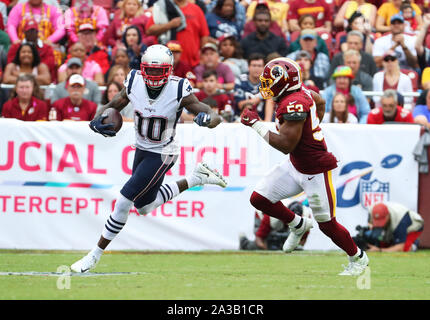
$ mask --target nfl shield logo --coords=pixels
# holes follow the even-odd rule
[[[372,205],[376,203],[381,202],[389,201],[389,182],[382,182],[376,179],[371,181],[363,180],[360,181],[360,196],[361,204],[366,210]]]

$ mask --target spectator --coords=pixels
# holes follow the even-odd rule
[[[300,34],[300,45],[302,49],[291,53],[286,57],[295,60],[298,53],[302,51],[306,51],[310,54],[312,63],[311,73],[316,77],[320,78],[325,79],[329,71],[330,65],[329,57],[325,54],[316,50],[317,44],[317,34],[315,29],[303,29]]]
[[[141,35],[142,35],[142,43],[148,46],[156,43],[156,37],[147,35],[146,32],[146,25],[149,19],[149,14],[145,14],[145,10],[143,9],[141,1],[137,0],[125,0],[120,7],[115,13],[113,18],[110,22],[103,39],[104,44],[109,47],[114,48],[122,44],[122,37],[127,27],[134,25],[138,27]]]
[[[377,8],[374,4],[366,2],[365,0],[359,0],[355,1],[345,1],[337,12],[335,18],[334,22],[334,26],[338,28],[346,28],[348,25],[348,21],[352,15],[356,12],[360,12],[363,16],[365,20],[372,28],[375,26],[376,18]]]
[[[96,29],[90,24],[83,24],[79,27],[78,38],[80,43],[84,46],[88,61],[95,61],[99,65],[101,69],[103,74],[107,72],[110,67],[110,63],[109,56],[106,49],[101,45],[97,43],[96,34]],[[103,86],[103,77],[95,79],[98,84]]]
[[[113,66],[122,66],[126,73],[127,75],[130,71],[130,59],[128,55],[127,50],[125,47],[115,47],[113,51],[112,52],[112,61],[113,59],[111,66],[108,71],[105,75],[105,82],[108,82],[107,78],[108,78],[109,73]]]
[[[256,52],[261,53],[266,56],[271,53],[276,52],[283,56],[287,54],[288,50],[285,39],[276,35],[269,30],[270,26],[271,20],[270,12],[264,11],[258,11],[254,16],[254,22],[256,26],[256,31],[243,38],[241,41],[241,46],[244,52],[244,58],[248,58],[250,54]]]
[[[266,6],[270,10],[272,21],[276,23],[281,29],[282,35],[283,37],[288,33],[289,29],[287,19],[288,12],[289,8],[289,4],[281,1],[267,0],[259,0],[257,1],[252,1],[250,5],[248,6],[246,14],[247,16],[247,21],[253,20],[254,15],[260,5]]]
[[[101,86],[104,84],[104,79],[103,72],[100,66],[96,61],[90,60],[87,58],[84,45],[80,42],[77,42],[71,46],[69,52],[70,58],[76,58],[80,59],[83,65],[82,75],[85,79],[90,80],[95,82]],[[67,62],[59,67],[58,72],[58,81],[62,82],[66,80],[67,76],[65,72],[67,68]]]
[[[96,31],[97,29],[96,39],[100,42],[103,38],[105,34],[106,30],[109,25],[109,21],[106,10],[101,6],[93,4],[93,0],[76,0],[73,6],[66,10],[64,14],[65,26],[68,38],[68,44],[69,46],[78,41],[78,34],[80,26],[84,24],[91,24]]]
[[[241,30],[235,19],[236,14],[235,9],[235,0],[217,0],[214,9],[210,12],[206,14],[206,18],[210,34],[212,38],[216,39],[220,37],[225,34],[229,34],[233,35],[236,39],[240,39],[241,35]]]
[[[167,43],[167,47],[172,51],[174,58],[174,62],[172,74],[179,77],[183,78],[187,78],[193,86],[195,86],[196,80],[196,76],[193,71],[190,65],[189,65],[181,60],[182,51],[182,47],[179,42],[175,40],[172,40]]]
[[[235,15],[235,20],[239,28],[239,30],[243,30],[246,20],[246,8],[249,4],[245,1],[234,1],[236,14]],[[205,0],[204,3],[204,10],[202,9],[205,15],[213,10],[217,3],[217,1],[213,1]],[[202,1],[196,0],[195,3],[198,4],[202,2],[204,1]]]
[[[301,30],[310,29],[315,29],[315,24],[316,20],[315,17],[309,14],[305,14],[299,17],[299,25]],[[316,39],[317,37],[317,42],[316,51],[319,52],[324,52],[328,57],[330,53],[329,53],[326,42],[317,34]],[[300,44],[300,37],[299,37],[293,41],[290,45],[288,51],[290,53],[298,50],[302,50],[302,48]],[[300,34],[301,31],[296,31],[294,32]]]
[[[413,88],[411,79],[405,74],[400,71],[399,63],[397,57],[396,53],[393,51],[388,51],[383,58],[383,70],[375,74],[373,80],[373,87],[375,91],[384,91],[390,89],[394,90],[401,94],[408,92],[412,92]],[[413,97],[404,97],[404,103],[410,105],[413,103]],[[380,101],[380,97],[375,95],[373,98],[376,106]]]
[[[240,81],[240,76],[248,72],[248,65],[247,60],[243,59],[242,50],[239,43],[233,35],[229,34],[226,34],[218,38],[218,44],[220,57],[221,61],[229,66],[233,73],[236,79],[236,81]]]
[[[230,95],[223,92],[219,90],[218,85],[217,72],[214,70],[206,70],[203,74],[202,90],[195,93],[196,97],[201,101],[203,101],[207,98],[211,98],[215,100],[216,104],[215,108],[218,114],[222,115],[225,121],[230,122],[232,115],[232,100]]]
[[[265,101],[261,97],[259,93],[260,79],[259,78],[263,71],[265,64],[264,55],[257,53],[252,53],[248,59],[248,64],[249,74],[241,77],[241,81],[235,85],[234,94],[235,107],[237,116],[241,113],[244,108],[249,108],[257,111],[261,119],[265,121],[272,121],[273,112],[266,114]]]
[[[353,114],[359,119],[359,123],[363,124],[367,122],[367,117],[370,110],[370,107],[368,102],[362,91],[358,86],[352,85],[353,74],[351,68],[346,66],[338,66],[335,70],[332,76],[336,82],[325,89],[323,95],[322,95],[326,102],[326,112],[330,112],[332,105],[334,95],[338,92],[342,93],[347,96],[348,104],[348,112]]]
[[[423,18],[423,26],[420,30],[417,36],[415,46],[416,51],[418,60],[419,68],[423,71],[423,75],[424,73],[429,71],[430,70],[425,70],[430,64],[430,50],[425,44],[426,38],[428,34],[428,30],[430,25],[430,15],[426,14]],[[425,83],[423,82],[422,84],[424,89],[428,89],[425,87]]]
[[[398,105],[397,98],[397,91],[390,89],[386,90],[381,98],[381,107],[377,107],[373,109],[369,114],[367,121],[368,124],[381,124],[389,122],[415,123],[411,112],[408,110]]]
[[[347,96],[339,92],[334,95],[332,104],[330,112],[324,114],[324,117],[322,122],[327,123],[354,123],[354,124],[358,123],[357,117],[348,111],[348,105]]]
[[[240,236],[240,250],[282,250],[282,247],[289,234],[289,227],[281,221],[258,211],[256,212],[255,225],[256,232],[255,233],[255,240],[251,241],[243,235]],[[311,211],[308,207],[303,205],[297,201],[293,201],[287,207],[296,214],[300,216],[304,215],[309,218],[312,216]],[[302,250],[306,242],[309,232],[309,230],[302,238],[299,245],[295,250]]]
[[[325,0],[304,0],[302,1],[293,1],[290,5],[288,13],[288,17],[289,27],[290,32],[301,31],[298,22],[301,15],[306,14],[310,14],[314,16],[316,20],[316,32],[324,32],[331,33],[332,25],[332,21],[333,17],[331,8]]]
[[[360,62],[360,70],[372,76],[376,73],[377,69],[375,61],[373,58],[372,54],[366,53],[368,52],[363,51],[363,34],[354,30],[349,32],[348,32],[346,40],[346,51],[351,50],[355,50],[359,52],[361,57]],[[340,65],[344,65],[343,52],[335,54],[331,62],[329,74],[330,76],[334,71],[334,69]]]
[[[391,2],[387,2],[382,4],[377,11],[377,15],[375,25],[376,31],[383,33],[391,31],[391,25],[393,22],[392,17],[395,16],[400,15],[401,6],[403,1],[401,0],[392,0]],[[413,8],[418,25],[422,25],[422,12],[420,8],[415,3],[411,3],[412,8]]]
[[[371,55],[373,50],[373,33],[372,35],[370,24],[366,22],[364,17],[361,12],[356,12],[352,14],[348,21],[348,24],[345,30],[347,34],[340,36],[335,46],[335,51],[339,50],[344,52],[348,49],[348,45],[347,40],[349,34],[353,31],[358,35],[359,34],[361,38],[361,50]]]
[[[66,33],[64,26],[64,19],[61,10],[54,6],[43,3],[43,0],[28,0],[28,2],[16,4],[12,9],[9,14],[7,26],[7,31],[12,43],[17,43],[25,38],[24,31],[24,27],[26,23],[26,20],[36,20],[39,28],[39,37],[45,44],[52,45],[60,41]]]
[[[97,83],[87,79],[85,79],[85,88],[83,98],[90,101],[99,104],[101,100],[101,93]],[[83,65],[81,59],[74,57],[68,60],[66,64],[67,68],[65,70],[65,74],[67,80],[71,75],[76,74],[82,75],[83,71]],[[59,99],[67,97],[69,94],[66,87],[66,80],[57,84],[54,89],[51,96],[50,100],[51,104]]]
[[[407,1],[404,1],[401,5],[399,14],[400,13],[402,15],[405,20],[405,32],[412,33],[414,33],[421,29],[423,24],[422,17],[420,16],[416,16],[416,14],[413,8],[411,3]],[[421,24],[418,23],[418,20],[421,20]]]
[[[109,73],[108,76],[108,81],[106,82],[110,82],[114,81],[119,83],[123,85],[127,75],[127,73],[123,66],[119,65],[116,65],[111,68]]]
[[[358,51],[354,50],[349,50],[343,53],[343,64],[351,68],[353,73],[354,77],[351,84],[358,86],[364,91],[373,91],[373,80],[371,76],[360,69],[361,63],[361,55]]]
[[[48,107],[46,103],[40,99],[44,99],[43,98],[35,78],[32,74],[25,74],[17,76],[16,85],[12,92],[11,99],[4,104],[2,110],[2,117],[7,118],[13,118],[25,121],[36,121],[41,120],[46,121],[48,116]]]
[[[57,73],[57,66],[52,46],[46,44],[41,40],[40,40],[38,35],[39,31],[37,22],[33,19],[34,20],[26,20],[23,32],[24,32],[25,38],[20,42],[13,44],[9,49],[7,56],[7,63],[11,63],[15,57],[18,49],[22,43],[33,43],[39,54],[42,63],[46,64],[50,71],[51,77],[52,82],[56,83]]]
[[[404,18],[400,15],[395,15],[391,17],[390,33],[375,40],[373,48],[373,54],[377,67],[382,67],[382,60],[385,53],[390,50],[394,50],[396,52],[401,68],[406,68],[413,69],[418,66],[417,55],[415,48],[416,36],[409,35],[404,33]]]
[[[313,67],[313,63],[311,55],[306,51],[302,50],[297,53],[295,57],[295,61],[300,65],[302,74],[302,81],[308,88],[318,92],[326,87],[325,78],[315,76]]]
[[[188,0],[174,0],[174,3],[180,8],[181,12],[184,16],[189,18],[185,20],[186,27],[176,32],[176,39],[168,39],[171,40],[177,40],[181,45],[183,50],[182,52],[181,59],[193,68],[197,66],[200,63],[199,48],[209,40],[209,29],[203,12],[198,5],[192,3]],[[173,18],[166,23],[159,22],[155,25],[154,20],[155,14],[148,20],[146,33],[149,35],[159,36],[168,31],[177,30],[178,27],[183,26],[183,23],[180,17]]]
[[[38,52],[35,47],[32,43],[22,43],[17,51],[14,59],[11,63],[6,66],[3,79],[3,83],[10,84],[15,84],[17,81],[19,75],[24,74],[33,74],[36,78],[36,82],[40,85],[47,85],[51,83],[51,77],[50,72],[47,65],[41,62]]]
[[[256,31],[256,26],[254,20],[255,15],[261,11],[270,13],[271,14],[268,3],[265,1],[257,1],[256,4],[254,12],[251,19],[246,22],[243,29],[242,38],[247,36],[251,33]],[[270,23],[269,30],[270,31],[276,35],[280,37],[285,38],[285,34],[278,23],[272,19]],[[277,2],[272,2],[275,3],[279,3]],[[254,3],[253,1],[251,4]]]
[[[111,101],[115,96],[117,94],[122,90],[123,86],[123,84],[115,81],[111,81],[109,82],[108,82],[102,98],[101,105],[98,106],[98,109],[104,105],[105,105]],[[133,107],[131,103],[129,103],[125,108],[120,111],[121,114],[123,118],[123,121],[132,122],[134,121],[134,111]]]
[[[142,44],[142,38],[139,30],[136,26],[132,25],[127,27],[123,35],[123,43],[126,47],[130,62],[129,65],[131,69],[140,70],[141,56],[145,51],[147,47],[143,42]]]
[[[96,113],[97,107],[95,103],[85,99],[83,97],[85,89],[85,79],[81,75],[77,74],[73,74],[68,78],[66,87],[69,94],[69,96],[58,100],[53,103],[51,108],[55,109],[57,115],[56,119],[49,119],[61,121],[65,120],[84,121],[89,121],[93,119]]]
[[[226,91],[230,91],[234,89],[235,78],[233,73],[227,64],[220,62],[217,45],[210,43],[206,43],[203,47],[201,51],[201,63],[194,70],[197,79],[196,84],[196,88],[201,89],[203,86],[203,75],[204,71],[209,70],[216,70],[218,77],[217,88],[222,89]]]
[[[413,110],[413,112],[414,122],[419,124],[429,129],[430,129],[430,90],[425,90],[425,102],[423,103],[417,102],[417,104]]]
[[[423,231],[424,223],[422,216],[418,213],[399,203],[391,202],[380,202],[369,208],[370,220],[369,222],[371,230],[375,232],[375,236],[378,229],[380,230],[379,235],[382,236],[382,241],[376,245],[369,244],[367,251],[392,252],[402,252],[417,251],[419,243],[419,238]]]

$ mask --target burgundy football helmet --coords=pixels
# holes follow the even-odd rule
[[[301,68],[294,60],[287,58],[277,58],[268,62],[264,68],[262,75],[260,77],[261,84],[259,89],[263,99],[276,98],[289,91],[293,91],[299,89],[302,83]]]

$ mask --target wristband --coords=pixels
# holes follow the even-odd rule
[[[269,131],[269,129],[260,121],[256,121],[252,126],[252,127],[258,134],[264,138],[266,138],[265,137]]]

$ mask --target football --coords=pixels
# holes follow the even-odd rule
[[[103,120],[103,124],[113,123],[114,125],[113,129],[116,133],[117,132],[121,129],[123,123],[123,119],[122,116],[118,110],[113,108],[107,108],[103,113],[103,115],[107,115],[108,116],[104,119]]]

